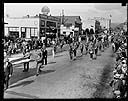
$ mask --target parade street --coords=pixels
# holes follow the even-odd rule
[[[68,51],[64,51],[60,53],[57,53],[54,60],[52,56],[48,56],[48,63],[45,67],[41,69],[43,71],[38,75],[40,76],[35,76],[36,72],[36,62],[34,61],[30,62],[30,70],[27,72],[22,72],[23,68],[22,64],[14,67],[14,72],[13,76],[10,81],[11,85],[10,83],[9,89],[6,90],[4,94],[4,98],[26,98],[30,99],[51,98],[100,98],[112,98],[112,89],[109,85],[109,81],[111,80],[114,61],[114,59],[111,47],[107,48],[106,48],[104,52],[101,52],[101,55],[98,56],[96,60],[90,60],[89,58],[89,54],[81,56],[79,50],[77,50],[78,52],[76,60],[71,61],[69,58],[69,54]]]
[[[2,49],[4,57],[4,65],[1,71],[2,76],[1,83],[1,93],[2,98],[7,99],[72,99],[105,98],[110,99],[115,98],[120,99],[127,98],[128,92],[128,84],[127,53],[127,39],[128,35],[127,30],[127,19],[128,3],[61,3],[33,3],[35,4],[27,3],[3,3],[4,15],[4,19],[2,23],[4,27],[3,32],[2,44],[4,47]]]

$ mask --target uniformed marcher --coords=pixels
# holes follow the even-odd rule
[[[54,39],[52,42],[53,46],[52,49],[52,53],[54,59],[55,58],[56,48],[56,44]]]
[[[88,53],[88,43],[85,44],[86,54]]]
[[[69,52],[70,58],[72,61],[73,57],[73,47],[71,42],[69,45]]]
[[[96,57],[97,59],[98,47],[97,43],[96,42],[95,44],[94,51]]]
[[[8,58],[5,59],[4,70],[4,80],[5,90],[8,89],[9,84],[9,80],[11,77],[13,73],[13,66],[11,62],[10,63]]]
[[[30,53],[29,49],[26,49],[26,53],[24,55],[24,59],[30,59],[31,54]],[[24,62],[24,68],[23,72],[28,72],[29,68],[29,62]],[[26,69],[26,67],[27,67],[27,68]]]
[[[82,57],[83,53],[84,46],[82,42],[80,42],[80,45],[81,55]]]
[[[93,59],[93,55],[94,53],[92,45],[89,50],[90,58],[91,59]]]
[[[43,63],[44,61],[43,66],[44,64],[47,65],[47,52],[46,47],[47,46],[43,45],[43,51],[42,49],[43,57]]]
[[[43,65],[44,61],[42,60],[44,60],[43,58],[43,54],[42,50],[44,49],[41,49],[40,53],[38,55],[38,59],[35,61],[37,62],[36,67],[36,76],[40,75],[39,74],[40,71],[41,73],[41,68]]]
[[[77,43],[75,41],[73,44],[73,47],[74,59],[76,59],[77,47]]]

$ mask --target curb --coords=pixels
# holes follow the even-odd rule
[[[68,45],[67,43],[64,47],[63,45],[62,52],[60,48],[57,48],[56,53],[60,53],[66,51],[67,51]],[[46,50],[48,51],[48,56],[51,56],[52,54],[52,53],[51,49]],[[29,62],[35,61],[34,57],[30,59],[32,60]],[[21,61],[18,59],[14,60],[17,61]],[[36,52],[34,53],[39,53],[37,52]],[[38,50],[37,49],[37,51],[38,51]]]

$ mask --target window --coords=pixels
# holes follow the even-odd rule
[[[35,32],[35,36],[38,36],[38,31],[36,27]]]
[[[30,28],[26,28],[26,38],[30,38]]]
[[[47,25],[46,23],[47,27],[56,27],[56,22],[47,21]]]
[[[41,26],[44,27],[45,25],[45,21],[43,20],[41,20]]]
[[[64,32],[62,33],[66,35],[66,32]]]
[[[21,32],[25,32],[25,28],[21,28]]]
[[[31,36],[35,36],[34,28],[31,28]]]
[[[15,27],[10,27],[9,30],[10,31],[18,32],[19,30],[19,28]]]

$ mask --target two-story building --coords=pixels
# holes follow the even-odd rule
[[[60,32],[60,19],[56,17],[50,15],[50,16],[42,14],[38,14],[40,15],[33,16],[29,16],[29,15],[22,17],[10,17],[4,18],[4,22],[7,22],[7,24],[5,24],[5,36],[10,36],[14,38],[28,38],[26,39],[33,38],[38,38],[38,39],[42,37],[49,37],[53,36],[54,37],[58,36],[58,35]]]

